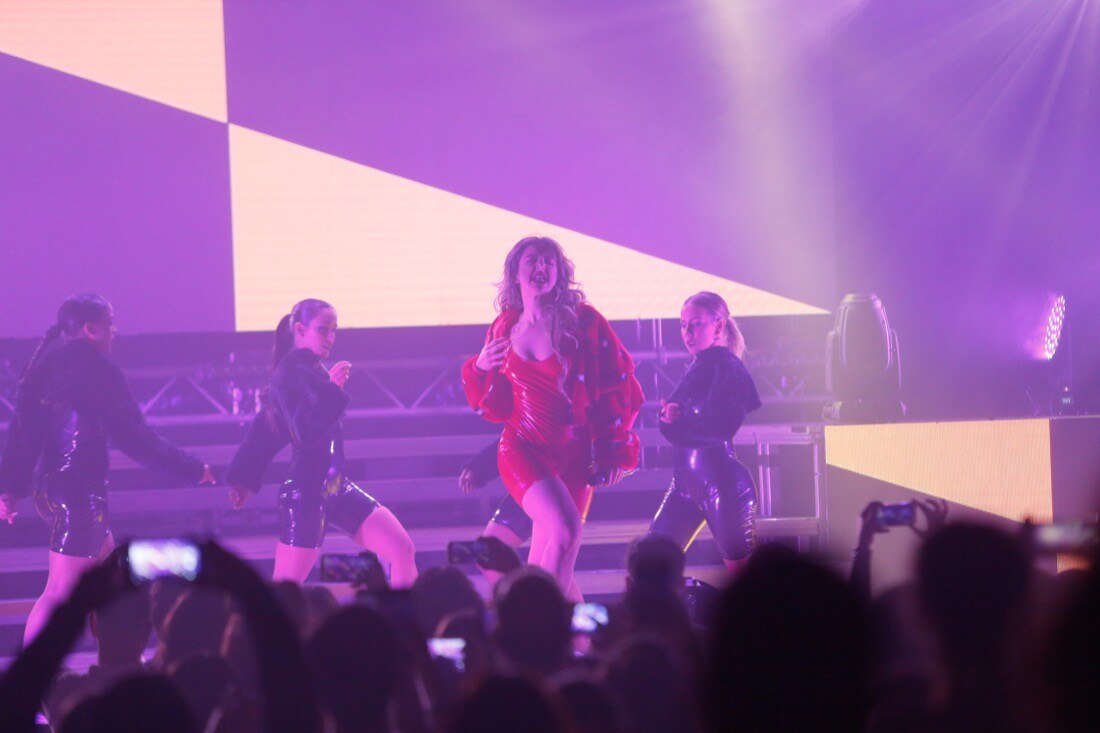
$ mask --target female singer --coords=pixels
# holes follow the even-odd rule
[[[639,462],[639,442],[632,429],[642,402],[641,389],[633,373],[633,361],[605,319],[587,301],[574,281],[574,267],[556,240],[535,236],[520,240],[507,255],[496,304],[501,313],[490,327],[483,350],[463,366],[463,380],[468,402],[488,420],[505,423],[498,450],[498,465],[505,487],[534,523],[529,562],[549,571],[569,599],[580,600],[580,591],[572,574],[580,546],[582,522],[591,502],[593,486],[616,483]]]

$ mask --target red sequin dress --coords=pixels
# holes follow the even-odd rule
[[[526,360],[510,350],[500,371],[512,385],[513,407],[502,433],[498,454],[498,465],[503,482],[518,503],[522,504],[522,498],[528,488],[537,481],[556,476],[562,479],[579,507],[583,510],[588,502],[587,480],[594,470],[591,441],[587,426],[574,427],[571,404],[560,387],[564,365],[556,353],[543,360]]]
[[[543,360],[526,360],[509,350],[503,365],[487,373],[476,369],[476,356],[463,365],[463,383],[469,403],[489,421],[505,423],[498,454],[498,464],[505,486],[521,506],[524,493],[535,482],[555,475],[563,480],[584,516],[593,493],[586,483],[595,471],[631,470],[637,466],[641,445],[632,429],[643,399],[640,387],[633,373],[633,361],[605,319],[592,307],[583,303],[578,309],[579,324],[573,339],[563,339],[562,352]],[[490,327],[486,341],[510,334],[520,315],[517,311],[504,311]]]

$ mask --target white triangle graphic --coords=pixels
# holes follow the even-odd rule
[[[998,420],[944,423],[915,423],[841,426],[826,426],[825,433],[827,463],[834,466],[1016,521],[1028,518],[1041,522],[1050,521],[1053,513],[1050,435],[1049,420]]]
[[[713,290],[725,296],[736,316],[822,314],[821,309],[573,231],[230,124],[230,142],[237,329],[269,331],[294,302],[307,296],[327,299],[337,307],[341,326],[366,327],[487,323],[493,316],[492,303],[506,253],[519,238],[538,232],[561,241],[591,302],[609,319],[676,317],[686,296],[700,290]]]
[[[0,5],[0,52],[225,123],[227,119],[223,14],[220,0],[4,0]]]

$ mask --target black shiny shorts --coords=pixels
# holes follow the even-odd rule
[[[755,484],[747,467],[735,458],[732,445],[726,443],[691,449],[676,446],[674,453],[674,477],[650,526],[650,532],[667,536],[678,542],[686,552],[705,522],[709,526],[724,559],[737,560],[748,556],[755,546],[755,526],[757,495]]]
[[[281,527],[280,540],[284,544],[297,547],[317,548],[322,546],[326,529],[329,524],[350,536],[355,534],[364,520],[382,504],[348,479],[344,479],[334,491],[327,491],[322,487],[303,487],[293,480],[285,481],[280,490],[278,500]]]
[[[48,478],[35,489],[35,505],[38,512],[51,526],[49,545],[51,551],[66,555],[80,557],[98,557],[110,532],[107,520],[107,488],[105,483],[78,486],[70,485],[61,478]]]
[[[531,536],[533,528],[533,523],[531,519],[510,494],[506,494],[499,504],[490,521],[506,528],[512,532],[523,542],[527,541]]]

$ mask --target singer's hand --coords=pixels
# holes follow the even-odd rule
[[[483,372],[487,372],[494,368],[498,367],[503,363],[508,348],[510,344],[510,339],[506,337],[502,337],[491,340],[487,343],[481,351],[475,364],[477,368]]]

